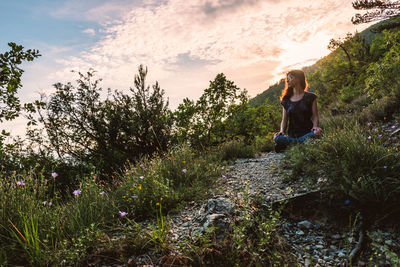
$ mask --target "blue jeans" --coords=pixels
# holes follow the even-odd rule
[[[310,138],[314,136],[314,132],[312,131],[298,138],[288,137],[290,136],[285,136],[281,135],[276,137],[274,141],[276,142],[274,143],[282,147],[286,147],[291,145],[295,145],[299,143],[303,143],[307,138]]]

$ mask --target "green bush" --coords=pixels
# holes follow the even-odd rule
[[[221,146],[221,151],[222,159],[225,160],[234,160],[238,158],[253,158],[254,156],[254,148],[250,145],[246,144],[239,139],[237,140],[232,140],[225,143]]]
[[[120,205],[120,209],[129,212],[133,216],[143,216],[154,215],[157,208],[156,203],[162,203],[163,210],[167,211],[175,207],[185,201],[196,199],[203,197],[207,189],[215,182],[216,178],[221,177],[221,169],[219,165],[220,160],[211,154],[198,154],[188,147],[178,147],[164,155],[142,160],[135,165],[128,167],[125,174],[121,177],[120,184],[115,190],[116,202]]]
[[[384,145],[384,136],[380,133],[371,128],[366,128],[356,123],[343,121],[341,125],[334,119],[330,124],[326,123],[327,127],[322,138],[309,144],[296,146],[287,153],[285,162],[286,166],[293,170],[293,175],[307,174],[314,184],[320,183],[322,188],[335,195],[354,201],[362,209],[367,212],[385,212],[398,209],[398,203],[400,199],[400,182],[397,178],[400,171],[400,156],[396,149]]]
[[[254,141],[255,152],[256,151],[265,152],[269,152],[274,150],[274,147],[273,134],[270,134],[266,136],[257,136]]]

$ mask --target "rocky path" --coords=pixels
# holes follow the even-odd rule
[[[185,241],[205,232],[205,229],[211,225],[224,229],[231,223],[230,219],[235,212],[235,206],[243,197],[246,189],[251,197],[259,194],[263,196],[266,203],[270,203],[306,193],[307,189],[301,179],[289,183],[284,182],[282,172],[278,167],[284,155],[270,152],[251,159],[237,159],[233,165],[225,167],[225,173],[219,180],[211,198],[202,203],[192,202],[179,213],[169,217],[170,221],[169,239],[173,242]],[[278,230],[292,248],[299,261],[300,266],[343,266],[356,242],[356,237],[350,228],[337,228],[327,218],[306,218],[288,219],[282,218],[282,223]],[[141,260],[135,259],[138,266],[150,263],[147,256]],[[391,243],[400,244],[400,240],[390,240]],[[392,236],[391,233],[383,233],[383,237]],[[377,235],[379,233],[371,233]]]

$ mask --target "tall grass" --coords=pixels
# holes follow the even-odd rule
[[[324,135],[310,144],[299,145],[288,152],[285,163],[287,168],[292,169],[294,176],[304,174],[315,184],[319,183],[326,190],[336,196],[340,196],[352,201],[362,209],[368,212],[387,212],[391,210],[399,210],[398,205],[400,198],[400,180],[398,179],[400,171],[400,156],[397,148],[388,145],[384,133],[380,133],[377,129],[367,125],[363,126],[351,119],[340,119],[335,118],[324,123]]]
[[[103,232],[112,231],[120,228],[128,221],[133,221],[154,216],[162,204],[164,213],[187,201],[204,197],[207,191],[221,175],[220,157],[214,153],[206,154],[199,154],[186,147],[178,147],[162,156],[157,156],[151,159],[145,159],[135,165],[127,166],[124,173],[116,178],[113,184],[105,186],[97,180],[96,176],[82,177],[79,185],[74,188],[70,188],[68,193],[62,197],[60,191],[55,186],[57,177],[46,177],[40,173],[26,172],[19,174],[15,173],[11,176],[3,176],[0,188],[0,262],[10,264],[44,266],[63,263],[63,265],[74,264],[79,261],[83,261],[91,247],[95,245]]]

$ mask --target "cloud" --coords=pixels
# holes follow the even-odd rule
[[[94,29],[90,28],[83,30],[82,32],[92,36],[95,36],[96,35],[96,31]]]
[[[216,74],[223,72],[231,79],[254,95],[266,89],[269,84],[274,84],[289,67],[307,65],[330,52],[326,49],[330,39],[336,34],[343,36],[348,31],[354,31],[355,26],[351,24],[350,19],[354,12],[347,0],[337,1],[326,1],[300,2],[293,0],[284,1],[238,0],[201,0],[197,1],[171,0],[169,1],[147,1],[133,7],[117,18],[117,22],[103,25],[102,33],[106,36],[89,49],[75,56],[62,59],[57,62],[65,67],[54,73],[54,77],[72,77],[68,74],[71,69],[85,70],[90,67],[96,69],[106,85],[116,89],[129,88],[133,82],[133,77],[140,63],[149,67],[149,81],[158,80],[171,98],[171,106],[176,107],[183,97],[195,98],[199,96]],[[107,12],[109,3],[104,3],[87,11],[85,16],[90,17],[108,13],[121,7],[118,3]]]
[[[77,0],[67,0],[69,1],[64,1],[62,5],[55,9],[50,11],[50,13],[53,17],[65,19],[69,19],[89,21],[95,22],[106,25],[119,19],[130,10],[141,4],[141,1],[137,0],[115,0],[111,1],[103,0],[87,0],[83,1]]]

